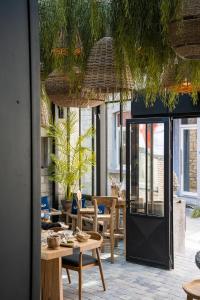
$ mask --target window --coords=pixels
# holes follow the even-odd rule
[[[182,120],[181,118],[181,123],[182,125],[191,124],[197,124],[197,118],[183,118]]]
[[[80,134],[85,133],[87,129],[91,127],[92,125],[92,109],[90,108],[83,108],[82,110],[81,108],[80,123]],[[91,195],[92,193],[92,166],[89,171],[82,176],[81,181],[81,187],[82,193]],[[92,137],[89,137],[85,142],[84,146],[89,147],[91,150],[93,147]]]
[[[64,111],[63,107],[58,107],[58,117],[59,119],[63,119],[64,117]]]
[[[125,188],[126,163],[126,120],[131,118],[131,101],[121,104],[119,102],[111,103],[106,103],[107,111],[107,170],[107,187],[108,195],[111,194],[111,184],[114,183],[121,187],[123,184],[123,188]]]
[[[117,113],[116,120],[117,124],[116,125],[117,135],[116,133],[117,139],[116,146],[117,152],[118,169],[119,167],[120,169],[120,148],[121,150],[122,164],[124,168],[126,165],[126,120],[131,118],[131,113],[130,111],[126,111],[121,113],[120,112]],[[122,113],[122,125],[121,127],[120,120],[121,115]],[[122,144],[121,141],[121,132],[122,134]],[[122,133],[121,131],[122,129]]]
[[[111,185],[113,182],[119,185],[120,181],[120,170],[119,159],[120,135],[119,137],[120,132],[118,126],[117,117],[119,113],[120,109],[120,107],[119,103],[107,103],[106,106],[106,121],[107,147],[106,156],[107,154],[107,192],[109,196],[111,193]]]
[[[41,168],[48,168],[48,137],[41,137]]]

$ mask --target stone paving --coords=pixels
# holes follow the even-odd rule
[[[182,284],[195,278],[200,278],[200,271],[196,266],[194,262],[194,258],[196,251],[200,249],[200,219],[191,219],[188,213],[187,216],[186,246],[184,253],[175,253],[175,269],[170,271],[140,265],[131,263],[125,261],[123,254],[122,243],[116,251],[115,263],[113,264],[109,263],[108,253],[102,253],[102,258],[104,270],[104,274],[107,286],[107,292],[103,291],[101,284],[99,273],[97,268],[92,268],[83,272],[83,299],[86,300],[110,299],[135,300],[160,300],[164,299],[173,300],[177,300],[186,299],[185,293],[182,290]],[[71,271],[72,283],[70,286],[68,283],[65,271],[63,271],[64,295],[64,299],[78,299],[77,292],[77,283],[78,274]]]

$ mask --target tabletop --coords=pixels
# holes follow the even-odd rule
[[[86,251],[94,249],[100,247],[101,243],[100,241],[92,239],[87,240],[89,241],[83,242],[78,242],[76,239],[74,242],[74,246],[73,248],[60,246],[59,248],[54,250],[48,249],[48,245],[47,247],[46,245],[41,247],[41,259],[44,260],[49,260],[65,256],[73,254],[75,249],[79,250],[80,251]]]

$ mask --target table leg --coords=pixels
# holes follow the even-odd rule
[[[115,231],[116,233],[120,232],[120,208],[118,207],[116,207],[115,212],[116,213],[115,218]],[[115,239],[115,247],[118,247],[118,239]]]
[[[116,219],[115,228],[118,233],[119,231],[119,222],[120,210],[117,206],[116,211]]]
[[[61,258],[55,258],[57,259],[47,260],[41,260],[41,300],[63,300],[63,292],[62,275],[62,271]]]

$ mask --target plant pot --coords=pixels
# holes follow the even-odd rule
[[[72,204],[72,200],[61,200],[62,207],[64,211],[71,212]]]
[[[200,59],[200,4],[199,0],[185,0],[184,5],[179,15],[183,18],[180,20],[175,20],[170,23],[169,28],[169,39],[172,47],[175,51],[178,56],[185,59],[198,60]]]
[[[55,236],[51,236],[47,237],[47,240],[48,248],[54,250],[58,248],[59,248],[61,241],[60,236],[58,235],[53,235]]]

